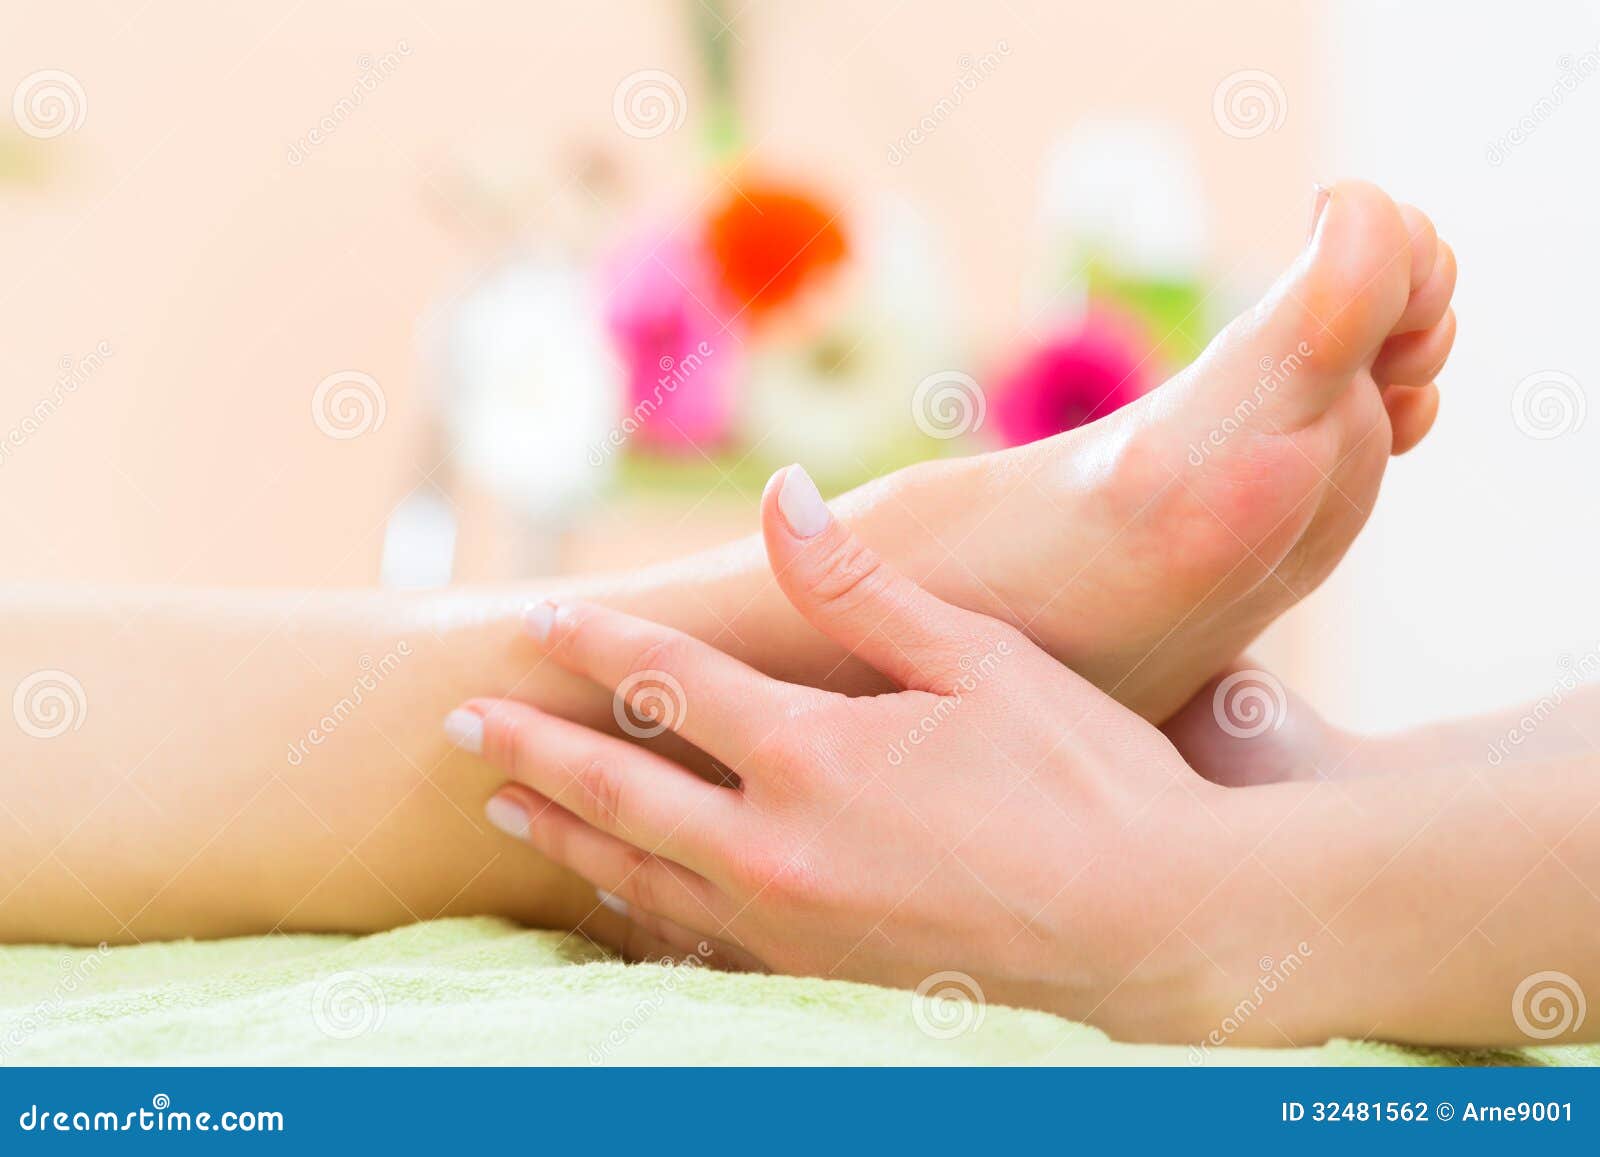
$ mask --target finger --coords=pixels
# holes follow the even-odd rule
[[[820,631],[905,688],[946,693],[955,678],[974,661],[973,649],[1003,641],[1008,646],[1030,646],[1010,627],[984,616],[945,603],[887,564],[829,511],[808,474],[796,464],[778,472],[768,483],[762,501],[762,527],[769,561],[780,588],[799,612]]]
[[[464,749],[479,754],[514,779],[568,810],[593,827],[701,871],[715,856],[742,821],[740,794],[711,784],[671,761],[630,743],[511,700],[472,700],[446,718],[446,730]]]
[[[670,948],[676,961],[681,964],[704,966],[723,971],[745,971],[766,972],[766,968],[748,951],[727,941],[706,936],[654,914],[632,908],[611,893],[597,892],[599,903],[640,928],[657,942]]]
[[[526,841],[542,854],[632,907],[662,916],[703,933],[716,935],[722,932],[722,917],[730,913],[729,902],[715,885],[698,874],[590,826],[559,805],[518,783],[503,786],[486,804],[485,813],[491,824],[512,836]]]
[[[1425,280],[1418,286],[1414,287],[1404,311],[1392,331],[1396,335],[1427,329],[1438,323],[1450,305],[1457,278],[1457,266],[1454,252],[1447,243],[1440,241],[1437,246],[1437,255]]]
[[[1392,434],[1391,453],[1396,456],[1406,453],[1420,443],[1433,427],[1441,400],[1436,384],[1431,383],[1422,386],[1392,385],[1382,390],[1382,398],[1390,419]]]
[[[635,964],[676,962],[678,955],[677,949],[636,923],[625,920],[611,920],[603,923],[592,918],[584,922],[580,930],[592,940],[615,951],[624,961]]]
[[[737,772],[751,752],[771,735],[795,704],[818,692],[775,681],[709,645],[681,632],[595,604],[563,601],[541,603],[525,615],[528,632],[561,666],[616,692],[616,722],[633,738],[649,739],[670,729],[708,754],[732,765]]]
[[[1395,384],[1420,385],[1433,381],[1444,367],[1452,347],[1456,333],[1455,314],[1447,309],[1444,316],[1430,329],[1392,337],[1385,342],[1372,366],[1372,376],[1381,387]]]

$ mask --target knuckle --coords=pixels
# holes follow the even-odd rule
[[[670,671],[683,665],[685,639],[674,632],[650,640],[636,651],[627,667],[628,678],[634,678],[651,672]]]
[[[781,906],[788,909],[814,909],[824,906],[826,894],[821,877],[806,858],[795,855],[772,867],[767,886],[767,892]]]
[[[830,555],[820,566],[812,583],[813,593],[824,602],[842,608],[849,608],[869,601],[882,591],[888,580],[888,573],[880,558],[862,543],[853,539]]]
[[[615,829],[622,826],[622,779],[613,761],[603,756],[594,756],[587,760],[574,774],[574,784],[577,789],[576,803],[580,814],[589,822],[608,829]]]
[[[821,876],[809,858],[799,851],[787,851],[780,849],[755,849],[737,861],[734,872],[737,884],[752,895],[760,896],[766,902],[784,909],[814,909],[822,906],[826,898],[826,890]]]
[[[487,756],[504,764],[514,778],[521,779],[528,748],[525,723],[503,711],[491,711],[484,715],[484,749]]]
[[[629,856],[627,869],[622,884],[615,891],[630,905],[650,914],[660,914],[665,897],[662,876],[658,868],[642,854],[635,852]]]
[[[839,727],[838,717],[826,700],[819,701],[811,696],[800,695],[786,700],[776,714],[775,727],[755,746],[753,757],[767,771],[777,773],[781,781],[793,788],[810,781],[819,767],[829,763]]]
[[[760,892],[771,877],[776,858],[775,854],[767,848],[746,847],[737,850],[729,859],[727,870],[731,882],[747,896]]]
[[[558,864],[568,867],[572,867],[570,831],[559,822],[557,814],[551,808],[537,808],[530,814],[528,822],[528,839],[549,858]]]
[[[832,705],[829,699],[802,693],[787,696],[781,707],[780,716],[781,727],[775,738],[784,749],[803,746],[812,731],[826,722]]]

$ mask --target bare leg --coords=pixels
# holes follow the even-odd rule
[[[508,846],[482,820],[482,804],[496,783],[479,762],[456,755],[439,728],[447,711],[471,695],[512,695],[591,724],[614,727],[609,697],[538,662],[520,640],[520,612],[543,593],[580,593],[685,629],[783,678],[852,689],[869,685],[862,668],[803,623],[776,591],[759,547],[751,540],[630,578],[575,580],[540,588],[427,594],[157,591],[86,594],[15,590],[0,595],[0,688],[15,689],[15,726],[0,727],[0,940],[90,942],[296,930],[371,930],[444,914],[501,913],[544,926],[572,927],[595,911],[594,894],[530,851]],[[839,500],[882,549],[915,565],[919,535],[904,511],[962,467],[947,463],[908,471]]]
[[[1590,654],[1568,671],[1538,701],[1387,734],[1357,734],[1329,724],[1311,705],[1244,657],[1219,674],[1162,728],[1197,772],[1224,786],[1247,786],[1298,780],[1325,780],[1442,771],[1476,775],[1496,768],[1550,765],[1579,760],[1595,751],[1600,734],[1600,686],[1589,684],[1596,660]]]
[[[86,941],[298,928],[375,928],[444,912],[493,911],[565,926],[590,910],[590,898],[545,864],[490,840],[477,811],[491,787],[480,769],[450,756],[438,726],[445,711],[469,696],[516,696],[589,723],[609,719],[609,700],[538,667],[517,641],[517,614],[537,590],[400,599],[374,595],[121,594],[89,598],[14,593],[4,598],[0,677],[19,692],[19,728],[0,730],[0,938]],[[1398,403],[1395,391],[1432,378],[1452,339],[1453,260],[1423,219],[1366,185],[1334,188],[1305,251],[1261,305],[1236,320],[1196,364],[1144,399],[1094,426],[1000,454],[917,466],[841,498],[833,508],[874,548],[943,598],[1020,623],[1056,656],[1145,716],[1162,721],[1336,563],[1361,523],[1388,455],[1422,437],[1432,410]],[[581,582],[564,589],[694,633],[780,678],[867,691],[878,681],[806,627],[777,592],[753,541],[623,583]],[[62,681],[70,725],[27,724],[27,695],[48,691]],[[1330,467],[1343,502],[1325,501]]]

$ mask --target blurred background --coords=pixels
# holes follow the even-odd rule
[[[421,587],[642,564],[745,533],[767,472],[799,459],[833,492],[920,457],[974,451],[1068,429],[1156,384],[1263,287],[1302,243],[1314,179],[1361,174],[1429,211],[1460,257],[1459,337],[1434,435],[1391,470],[1374,520],[1336,576],[1262,643],[1260,656],[1342,723],[1383,728],[1549,694],[1600,644],[1599,549],[1589,513],[1600,493],[1600,415],[1587,421],[1587,391],[1600,382],[1592,328],[1600,5],[1553,1],[1495,22],[1446,3],[1122,3],[732,0],[468,5],[407,1],[263,6],[34,5],[8,16],[0,56],[0,305],[0,514],[12,582]]]

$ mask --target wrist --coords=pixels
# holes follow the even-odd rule
[[[1197,961],[1191,1002],[1196,1014],[1185,1037],[1198,1052],[1197,1064],[1221,1046],[1305,1047],[1337,1037],[1363,1035],[1372,1021],[1361,1024],[1361,995],[1378,987],[1327,924],[1338,915],[1344,883],[1358,876],[1368,880],[1377,867],[1362,870],[1350,865],[1361,844],[1346,819],[1333,824],[1328,808],[1337,805],[1327,784],[1287,783],[1222,791],[1216,813],[1231,835],[1219,843],[1217,869],[1225,875],[1186,927]]]

